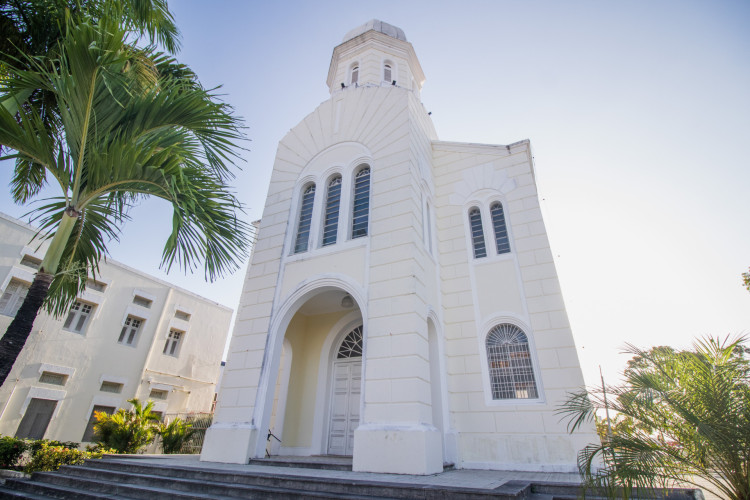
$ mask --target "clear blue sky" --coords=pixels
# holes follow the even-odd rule
[[[587,383],[596,383],[601,363],[608,381],[615,381],[627,357],[618,354],[623,344],[687,346],[696,336],[750,333],[750,294],[741,287],[740,274],[750,266],[750,153],[750,3],[743,1],[425,1],[226,1],[170,0],[184,39],[180,59],[195,69],[206,86],[222,85],[225,98],[245,119],[250,142],[235,184],[239,198],[247,205],[247,221],[260,219],[278,140],[329,96],[325,83],[332,50],[349,30],[375,17],[402,28],[414,46],[427,78],[422,96],[442,140],[505,144],[528,138],[532,143],[543,212]],[[113,244],[111,257],[237,309],[245,269],[228,279],[206,285],[202,273],[186,277],[176,270],[167,276],[157,268],[172,214],[164,204],[150,201],[133,212],[134,221],[125,227],[121,244]],[[7,192],[0,200],[0,210],[18,217],[26,211],[9,203]],[[11,173],[5,164],[1,174],[6,185]]]

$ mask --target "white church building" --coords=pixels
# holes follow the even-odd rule
[[[201,460],[240,463],[267,455],[351,455],[355,471],[421,474],[439,473],[447,462],[461,468],[551,471],[574,471],[578,451],[597,438],[592,426],[571,436],[555,411],[568,393],[584,384],[539,204],[529,140],[493,145],[440,141],[419,95],[425,78],[414,50],[401,29],[375,19],[348,33],[334,50],[327,79],[331,95],[280,141],[256,244],[244,286],[212,427],[208,431]]]

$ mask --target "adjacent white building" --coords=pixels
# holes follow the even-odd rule
[[[210,412],[233,310],[112,260],[100,265],[100,276],[92,280],[66,316],[56,319],[45,313],[38,315],[29,339],[0,391],[0,434],[71,441],[91,441],[94,411],[113,412],[120,408],[130,409],[127,399],[154,400],[154,410],[160,413]],[[0,213],[0,331],[6,330],[27,292],[47,245],[32,241],[36,228]]]
[[[496,146],[440,141],[419,96],[425,78],[413,48],[399,28],[374,20],[348,33],[333,52],[327,80],[331,96],[280,140],[256,246],[246,278],[214,420],[205,441],[201,460],[242,463],[266,453],[286,455],[350,455],[358,471],[423,474],[441,471],[445,462],[464,468],[560,471],[575,471],[577,451],[597,439],[592,426],[571,436],[555,411],[568,392],[584,384],[539,204],[529,140]],[[282,441],[267,440],[269,430]]]

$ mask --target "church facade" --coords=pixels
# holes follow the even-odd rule
[[[597,439],[593,426],[571,435],[554,411],[568,393],[584,384],[539,204],[529,140],[501,146],[440,141],[419,96],[425,78],[413,47],[399,28],[374,20],[348,33],[334,50],[327,80],[331,96],[280,140],[257,242],[248,270],[212,427],[207,434],[201,460],[240,463],[267,455],[350,455],[357,471],[427,474],[441,472],[446,462],[464,468],[554,471],[576,471],[576,452]]]

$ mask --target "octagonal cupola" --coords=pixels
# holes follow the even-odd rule
[[[327,83],[332,94],[338,91],[369,86],[382,86],[391,85],[411,90],[417,93],[421,90],[425,78],[413,47],[407,40],[403,30],[387,23],[374,19],[348,32],[344,37],[343,42],[334,49],[328,74]]]

